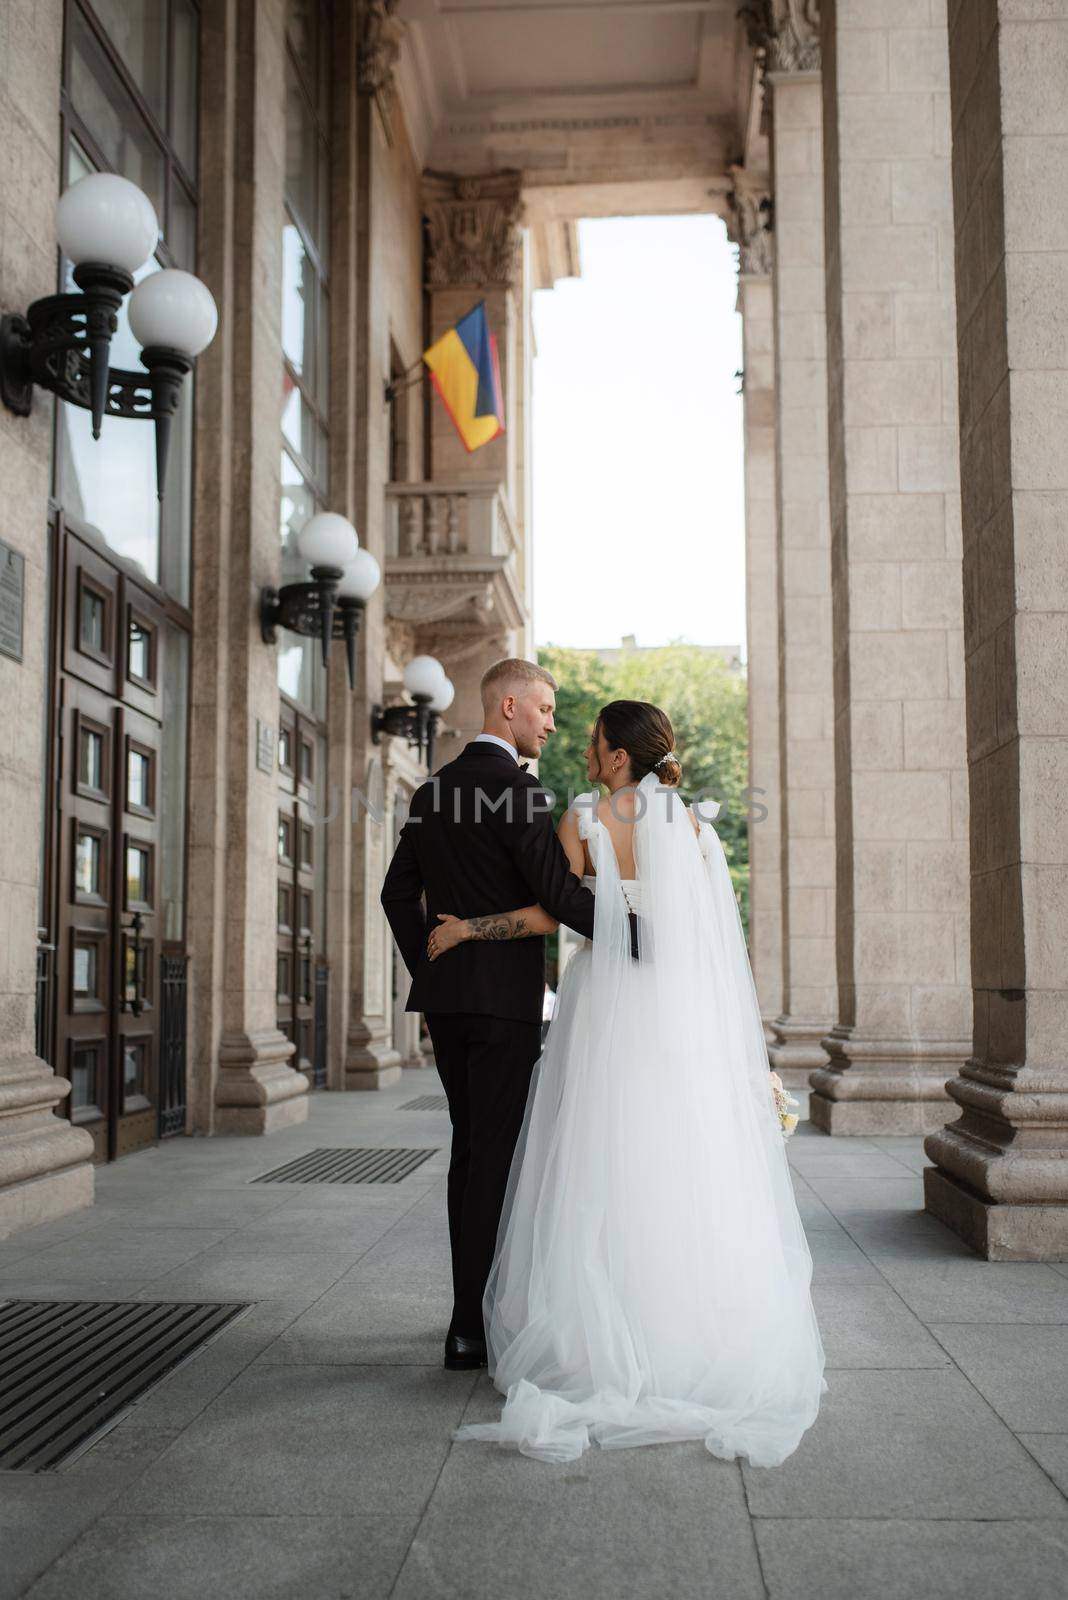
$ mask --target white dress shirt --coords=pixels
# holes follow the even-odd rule
[[[498,736],[488,733],[479,733],[472,742],[491,742],[499,746],[508,752],[518,764],[520,759],[519,754],[515,746]]]

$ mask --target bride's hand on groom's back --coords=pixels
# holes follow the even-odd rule
[[[468,926],[466,921],[446,913],[438,913],[439,926],[430,933],[427,943],[428,958],[433,961],[467,938],[468,934]]]

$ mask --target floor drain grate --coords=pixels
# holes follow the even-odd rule
[[[418,1111],[447,1111],[448,1107],[447,1097],[443,1095],[426,1094],[418,1097],[402,1105],[400,1109]]]
[[[280,1167],[251,1180],[256,1183],[398,1183],[413,1172],[437,1151],[429,1148],[335,1148],[314,1150]]]
[[[212,1304],[128,1302],[10,1301],[0,1303],[0,1470],[37,1472],[55,1467],[146,1389],[246,1308],[244,1303]]]

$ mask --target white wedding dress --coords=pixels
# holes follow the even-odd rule
[[[575,802],[596,875],[595,936],[576,951],[566,968],[514,1158],[484,1307],[492,1375],[506,1399],[499,1423],[460,1427],[456,1438],[505,1441],[548,1462],[575,1459],[591,1444],[615,1447],[697,1438],[714,1455],[771,1467],[789,1456],[815,1418],[825,1386],[823,1349],[810,1297],[811,1258],[794,1199],[780,1126],[772,1101],[765,1044],[739,917],[722,847],[711,825],[702,821],[699,839],[676,790],[664,789],[651,774],[637,787],[636,880],[621,881],[613,845],[590,794]],[[638,912],[640,962],[630,956],[628,907]]]

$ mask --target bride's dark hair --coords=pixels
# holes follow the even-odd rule
[[[671,722],[665,712],[653,704],[630,700],[617,700],[603,707],[598,716],[595,732],[600,731],[611,749],[627,751],[635,781],[639,781],[652,771],[664,786],[678,786],[682,775],[681,766],[673,752],[674,736]]]

